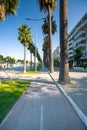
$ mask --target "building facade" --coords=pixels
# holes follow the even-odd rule
[[[60,59],[60,47],[58,46],[54,51],[53,53],[54,65],[57,66],[59,65]]]
[[[74,53],[75,49],[81,47],[82,55],[81,59],[80,57],[81,62],[85,62],[86,65],[87,63],[87,12],[76,25],[70,33],[68,37],[68,51],[69,63],[73,65],[74,67],[75,63],[74,58]]]
[[[81,47],[82,55],[81,59],[80,57],[81,62],[86,64],[87,66],[87,12],[80,20],[72,30],[69,34],[68,39],[68,53],[69,63],[71,66],[75,66],[74,55],[75,49]],[[54,52],[53,55],[54,59],[58,59],[59,58],[60,60],[60,47],[57,47]]]
[[[60,47],[59,46],[54,50],[53,55],[53,59],[60,59]]]

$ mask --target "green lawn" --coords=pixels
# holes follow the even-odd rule
[[[15,85],[12,81],[8,80],[3,80],[1,85],[0,86],[0,124],[1,122],[6,115],[12,107],[17,100],[23,93],[29,85],[30,83],[30,81],[26,80],[15,80]]]
[[[33,67],[31,70],[27,70],[25,74],[24,72],[19,73],[19,75],[23,75],[27,74],[28,75],[37,74],[40,70],[42,67],[41,63],[39,66],[38,64],[36,71],[35,70]]]
[[[22,72],[18,74],[20,75],[21,74],[25,74],[29,75],[30,73],[30,75],[32,74],[36,74],[38,73],[32,70],[30,71],[26,71],[26,73]]]

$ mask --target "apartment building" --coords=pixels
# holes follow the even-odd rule
[[[59,46],[54,50],[53,55],[53,59],[60,59],[60,47]]]
[[[60,59],[60,47],[58,46],[54,51],[53,53],[54,65],[57,66],[59,65]]]
[[[80,59],[82,63],[86,64],[87,66],[87,12],[80,20],[72,30],[69,34],[68,39],[68,52],[69,64],[73,66],[75,65],[74,56],[74,52],[76,48],[81,47],[82,55],[81,59]],[[60,60],[60,47],[57,47],[54,52],[53,54],[53,58],[56,59],[58,59],[59,58]]]
[[[80,20],[72,30],[69,35],[68,40],[68,52],[69,56],[68,54],[69,58],[69,63],[73,65],[74,67],[75,64],[74,59],[73,55],[74,57],[74,51],[77,47],[81,47],[82,53],[81,62],[85,62],[86,65],[87,63],[87,12]]]

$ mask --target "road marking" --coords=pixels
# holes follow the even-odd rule
[[[40,130],[43,130],[43,105],[41,105],[40,118]]]

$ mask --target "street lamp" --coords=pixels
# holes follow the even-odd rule
[[[36,30],[35,43],[35,71],[37,71],[37,66],[36,62],[37,52],[36,48],[37,38],[37,27],[36,25]],[[26,18],[26,20],[35,21],[35,22],[44,20],[46,18],[40,18],[36,19]]]

